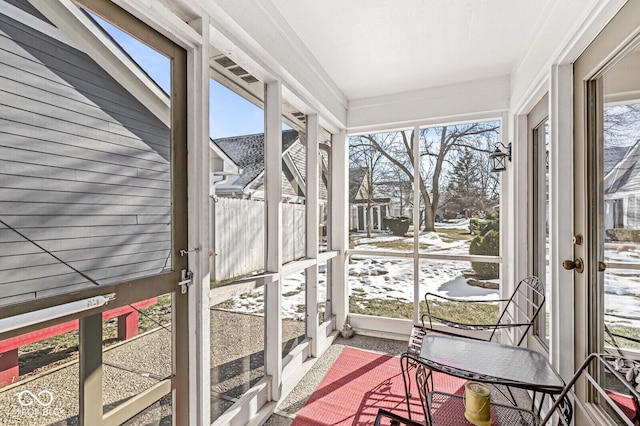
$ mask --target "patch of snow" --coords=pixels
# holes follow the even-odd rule
[[[462,218],[460,219],[453,220],[446,222],[439,222],[435,223],[435,228],[452,229],[464,229],[469,230],[470,218]]]

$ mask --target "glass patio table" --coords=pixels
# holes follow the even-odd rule
[[[519,420],[519,424],[537,425],[545,396],[561,394],[566,384],[544,355],[536,351],[524,348],[479,340],[442,335],[424,335],[419,353],[407,354],[417,364],[416,373],[416,381],[427,387],[428,381],[419,377],[429,371],[427,376],[431,376],[431,372],[436,371],[467,380],[505,386],[508,396],[500,387],[495,388],[509,400],[511,405],[492,404],[492,420],[494,415],[502,419],[501,424],[511,424],[507,417],[514,416]],[[433,404],[443,407],[441,401],[454,401],[465,410],[462,396],[425,389],[420,389],[421,399],[426,398],[428,402],[423,400],[423,407],[430,424],[434,422],[439,425],[442,410],[434,409]],[[524,409],[519,407],[511,388],[518,388],[533,391],[530,408]],[[411,413],[409,401],[410,394],[405,380],[407,408],[411,420]],[[542,395],[536,410],[536,395],[539,391]],[[447,414],[445,409],[445,416],[456,415],[454,411]]]
[[[547,394],[560,394],[566,384],[544,355],[536,351],[525,348],[472,339],[438,335],[427,335],[423,339],[417,361],[429,369],[469,380],[530,390]]]

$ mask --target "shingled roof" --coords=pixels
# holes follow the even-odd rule
[[[226,138],[214,139],[213,142],[242,169],[242,173],[233,183],[234,186],[244,188],[258,177],[264,170],[264,133],[240,136]],[[294,130],[286,130],[282,132],[282,149],[284,153],[295,141],[298,137],[298,132]]]
[[[632,147],[628,149],[625,156],[605,175],[604,182],[604,190],[606,194],[610,194],[618,192],[634,192],[640,190],[640,139]]]

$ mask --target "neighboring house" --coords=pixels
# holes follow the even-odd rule
[[[255,134],[213,140],[213,144],[225,155],[239,167],[239,173],[234,176],[230,176],[223,182],[215,183],[213,192],[218,196],[258,200],[264,200],[264,173],[265,169],[264,160],[264,134]],[[306,149],[295,130],[284,130],[282,134],[282,194],[284,202],[304,204],[306,196],[306,170],[305,153]],[[327,166],[323,164],[323,171],[320,183],[320,203],[324,204],[327,199]]]
[[[388,214],[391,200],[387,197],[382,197],[374,186],[373,197],[370,201],[367,180],[368,170],[365,168],[352,168],[349,172],[349,188],[350,230],[357,231],[365,231],[370,222],[372,230],[380,231],[384,229],[382,225],[383,218]],[[371,209],[367,216],[367,207],[371,202]]]
[[[603,185],[605,201],[605,230],[616,228],[640,228],[640,139],[632,147],[614,147],[605,149],[605,176]]]
[[[54,25],[28,2],[15,0],[2,5],[4,13],[0,13],[0,136],[0,219],[8,226],[0,225],[3,259],[0,274],[0,304],[21,302],[70,292],[93,286],[124,281],[170,270],[171,228],[170,130],[168,126],[168,97],[103,32],[88,16],[77,10],[75,15],[65,10],[61,14],[69,25]],[[62,31],[62,26],[78,32],[73,36]],[[98,57],[107,58],[108,66],[100,65]],[[51,2],[50,8],[64,8],[57,2]]]
[[[39,10],[26,0],[0,1],[0,160],[0,221],[0,239],[3,259],[0,271],[0,305],[53,296],[99,285],[117,283],[171,270],[171,193],[170,98],[102,29],[93,19],[70,3],[44,2]],[[222,174],[237,171],[237,167],[215,146],[211,146],[212,172]]]

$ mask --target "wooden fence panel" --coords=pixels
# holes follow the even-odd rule
[[[223,281],[264,270],[265,264],[265,201],[248,200],[220,197],[214,203],[213,227],[214,231],[215,268],[212,275],[214,281]],[[284,263],[305,257],[305,205],[283,204],[282,213],[282,254]]]
[[[265,238],[265,205],[264,201],[245,200],[219,197],[214,205],[214,232],[215,240],[214,249],[216,253],[215,261],[214,280],[221,281],[249,274],[253,272],[264,270],[265,260],[264,242]]]

